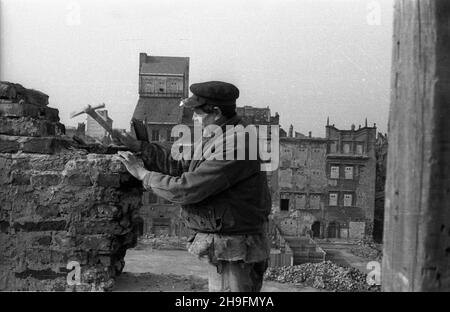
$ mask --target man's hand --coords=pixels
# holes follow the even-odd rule
[[[131,175],[142,181],[147,173],[149,172],[144,167],[132,153],[127,151],[118,151],[118,158],[125,166]]]
[[[140,142],[129,135],[120,133],[118,130],[113,130],[113,140],[122,144],[128,147],[131,151],[135,152],[139,152],[141,149],[141,144]]]

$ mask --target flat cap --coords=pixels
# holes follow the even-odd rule
[[[232,84],[224,82],[218,81],[209,81],[207,82],[191,84],[190,89],[193,94],[193,96],[182,101],[180,104],[191,108],[197,107],[209,102],[210,103],[220,105],[234,105],[236,100],[239,96],[239,89]]]

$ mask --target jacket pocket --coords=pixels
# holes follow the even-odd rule
[[[210,232],[216,232],[217,230],[216,219],[216,215],[215,210],[213,206],[206,206],[195,204],[197,205],[188,205],[183,207],[183,217],[188,225],[188,227],[201,231]]]

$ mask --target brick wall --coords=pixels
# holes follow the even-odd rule
[[[0,93],[0,290],[109,290],[114,286],[114,279],[123,269],[126,250],[136,244],[138,230],[136,221],[141,203],[142,190],[140,181],[133,178],[113,155],[90,153],[97,150],[112,154],[116,151],[99,146],[94,147],[81,145],[64,136],[64,130],[52,132],[48,129],[64,129],[63,125],[58,123],[57,110],[48,108],[45,103],[31,103],[15,98],[15,92]],[[79,271],[80,274],[68,283],[68,275]],[[1,92],[9,87],[0,82]],[[5,93],[13,96],[5,99]],[[46,123],[52,127],[40,127]],[[36,109],[26,110],[28,106]],[[67,267],[70,262],[75,265]]]

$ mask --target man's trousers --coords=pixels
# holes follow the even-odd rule
[[[220,261],[217,265],[209,264],[209,292],[258,292],[262,289],[263,277],[268,265],[268,260],[264,260],[264,261],[252,263],[246,263],[242,261]]]

